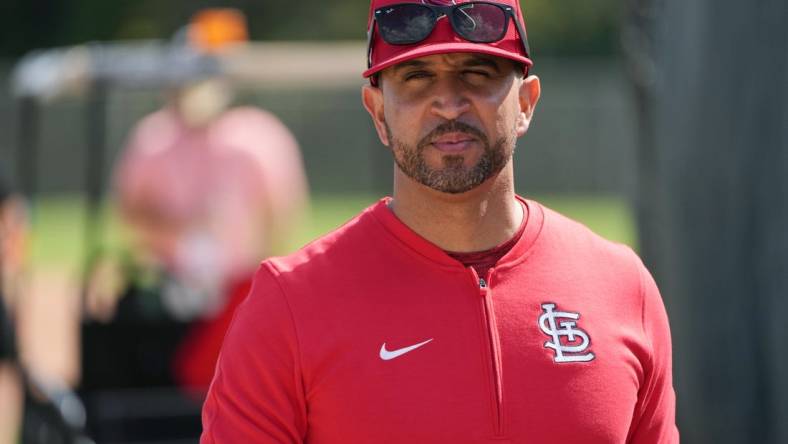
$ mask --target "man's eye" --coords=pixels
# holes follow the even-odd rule
[[[467,70],[469,71],[464,71],[464,75],[469,77],[476,78],[487,78],[492,77],[490,73],[486,71],[476,70]]]
[[[405,80],[407,81],[411,80],[426,79],[430,77],[431,77],[431,73],[423,71],[412,71],[414,72],[410,72],[405,75]]]

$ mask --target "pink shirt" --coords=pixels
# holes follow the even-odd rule
[[[196,266],[184,263],[198,257],[210,258],[210,264],[202,264],[221,271],[227,276],[255,267],[270,244],[269,233],[286,224],[303,203],[306,195],[306,182],[297,142],[287,128],[272,114],[249,106],[229,110],[206,127],[194,128],[186,126],[172,109],[164,108],[144,118],[134,130],[118,167],[116,185],[123,212],[137,225],[149,229],[148,247],[173,270]]]

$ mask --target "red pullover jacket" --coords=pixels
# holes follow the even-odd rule
[[[657,287],[632,250],[605,241],[582,226],[529,200],[525,234],[486,276],[480,277],[405,226],[387,207],[385,198],[339,229],[290,256],[262,263],[249,296],[237,311],[225,341],[204,409],[202,444],[291,443],[329,444],[368,443],[661,443],[678,443],[671,372],[671,349],[668,322]]]

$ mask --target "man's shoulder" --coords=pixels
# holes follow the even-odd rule
[[[365,264],[359,261],[380,243],[376,242],[383,233],[379,224],[375,219],[374,213],[382,201],[371,205],[336,229],[312,241],[295,252],[285,256],[270,258],[264,262],[272,271],[276,275],[285,277],[289,279],[305,279],[311,276],[345,272],[345,267],[352,266],[357,269]]]
[[[158,161],[158,156],[167,153],[168,149],[173,147],[173,141],[184,134],[186,130],[179,122],[174,111],[168,105],[141,118],[129,135],[125,149],[128,154],[135,156],[138,160],[142,159]]]
[[[622,319],[636,319],[643,305],[643,293],[650,275],[640,258],[631,246],[604,238],[583,224],[554,210],[542,207],[544,212],[544,227],[537,244],[539,261],[537,265],[551,276],[560,275],[564,276],[564,282],[573,282],[594,296],[594,300],[598,301],[612,310],[619,310]]]
[[[141,135],[151,137],[158,137],[163,133],[167,133],[177,131],[180,127],[176,114],[169,106],[165,106],[142,117],[136,125],[133,130],[134,135],[139,137]]]
[[[292,137],[291,133],[281,120],[271,112],[260,108],[249,106],[240,106],[226,110],[212,125],[213,134],[222,139],[241,139],[251,139],[256,142],[278,140]],[[256,147],[257,151],[265,147]],[[240,147],[248,144],[241,143]]]
[[[544,215],[544,228],[540,236],[540,243],[561,254],[578,255],[585,258],[594,257],[608,262],[612,261],[621,264],[640,263],[639,259],[632,247],[623,243],[610,240],[597,233],[584,224],[572,218],[535,201],[528,201],[532,205],[538,205]]]
[[[265,122],[280,124],[282,123],[274,114],[267,110],[257,107],[245,105],[243,106],[238,106],[227,109],[220,117],[218,121],[234,124],[243,124]]]

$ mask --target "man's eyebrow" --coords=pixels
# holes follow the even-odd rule
[[[393,72],[397,72],[407,68],[423,68],[428,66],[428,63],[420,60],[408,60],[398,64],[393,67]]]
[[[500,72],[500,66],[495,60],[483,57],[472,57],[463,62],[463,67],[471,67],[484,66],[489,67],[493,69],[497,72]]]

